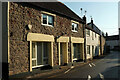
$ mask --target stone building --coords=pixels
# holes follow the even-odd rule
[[[114,35],[110,36],[106,36],[106,47],[110,49],[111,50],[118,50],[119,48],[119,35]]]
[[[50,68],[59,68],[60,66],[67,65],[72,65],[77,62],[85,60],[93,57],[93,55],[95,56],[103,54],[105,42],[104,36],[100,35],[99,29],[93,24],[91,28],[91,23],[87,24],[85,20],[81,18],[77,15],[65,5],[63,3],[59,2],[23,2],[25,3],[19,2],[5,2],[7,3],[2,3],[1,7],[2,17],[2,24],[0,24],[2,27],[2,56],[5,58],[2,58],[3,66],[5,66],[4,69],[8,69],[9,75],[13,75],[26,72],[31,72],[37,69],[41,69],[45,67]],[[89,37],[90,35],[90,39],[88,39]],[[90,42],[90,46],[88,45]],[[3,74],[6,75],[8,74]]]
[[[101,31],[93,22],[92,18],[91,21],[91,22],[87,24],[86,29],[85,27],[86,34],[85,38],[86,36],[86,58],[88,59],[92,59],[92,58],[103,54],[105,42],[105,38],[102,36]]]
[[[5,35],[3,43],[9,47],[5,48],[3,45],[4,49],[4,56],[8,56],[8,58],[4,58],[4,61],[8,63],[9,68],[9,75],[12,75],[32,71],[37,68],[42,68],[46,66],[48,66],[52,68],[58,67],[62,65],[69,65],[77,61],[84,60],[84,33],[83,35],[84,29],[84,21],[64,4],[60,2],[50,2],[52,3],[44,2],[40,2],[35,3],[35,2],[30,3],[26,3],[18,2],[20,3],[14,2],[10,2],[6,3],[3,3],[3,9],[4,7],[3,14],[7,16],[5,17],[4,15],[4,23],[8,25],[2,25],[4,30],[5,30]]]

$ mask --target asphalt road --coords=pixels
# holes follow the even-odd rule
[[[71,69],[69,69],[63,73],[61,73],[58,75],[51,76],[48,78],[54,78],[69,79],[78,79],[76,80],[80,79],[79,80],[83,79],[90,80],[97,80],[95,79],[100,80],[120,80],[120,52],[111,52],[111,54],[110,54],[105,57],[101,59],[95,60],[92,62],[88,64],[82,65],[84,66],[76,67],[72,66]]]

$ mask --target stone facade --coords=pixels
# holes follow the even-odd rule
[[[83,38],[83,27],[81,23],[79,24],[78,28],[78,32],[72,32],[71,29],[71,20],[69,18],[61,16],[62,15],[56,14],[55,21],[54,20],[55,24],[54,27],[45,26],[41,25],[41,12],[42,10],[34,6],[25,4],[23,3],[16,3],[10,2],[9,17],[9,24],[10,42],[9,41],[10,49],[10,55],[9,53],[10,59],[9,66],[9,70],[11,74],[16,74],[26,72],[30,71],[29,70],[30,62],[29,63],[30,56],[29,52],[30,53],[29,49],[30,47],[29,43],[30,44],[27,40],[27,34],[30,32],[34,33],[38,33],[52,35],[55,37],[61,35],[63,34],[61,33],[66,33],[66,34],[62,36],[72,37],[78,37]],[[57,46],[57,42],[54,42],[53,45],[54,45],[53,48],[54,61],[54,65],[58,65],[58,55]],[[70,42],[68,45],[68,62],[70,62]],[[33,25],[31,30],[26,29],[26,27],[29,24]]]
[[[101,55],[102,55],[106,52],[105,49],[105,45],[106,41],[104,37],[102,35],[101,38]]]

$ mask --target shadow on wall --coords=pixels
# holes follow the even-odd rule
[[[105,46],[104,53],[105,54],[111,53],[110,52],[110,46]]]
[[[95,56],[99,56],[99,46],[96,46],[95,49]]]
[[[106,46],[105,44],[102,52],[103,52],[103,56],[106,52]]]

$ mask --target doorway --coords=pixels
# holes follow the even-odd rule
[[[67,57],[66,58],[67,51],[67,47],[66,43],[60,43],[60,65],[64,65],[65,63],[65,61]]]

